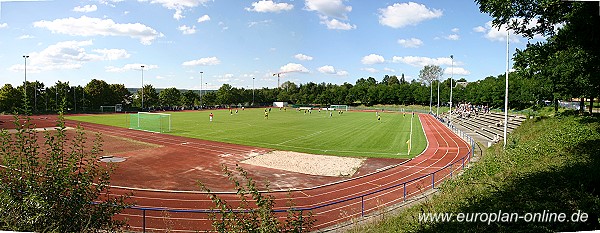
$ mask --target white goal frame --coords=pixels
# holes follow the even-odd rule
[[[137,123],[138,129],[140,126],[140,117],[138,116],[146,114],[149,115],[159,115],[168,117],[168,125],[166,126],[166,130],[163,132],[170,132],[172,128],[171,129],[172,121],[171,114],[161,113],[143,112],[137,112]]]
[[[100,106],[100,108],[101,112],[117,112],[117,107],[114,105],[110,106]],[[104,111],[105,108],[110,108],[108,109],[112,108],[114,110],[110,111]]]
[[[338,110],[342,110],[342,109],[346,111],[348,111],[348,105],[330,105],[330,109],[331,108]]]

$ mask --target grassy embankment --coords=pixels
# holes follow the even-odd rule
[[[446,182],[440,187],[440,191],[419,204],[403,210],[397,216],[384,215],[377,222],[357,227],[349,232],[546,232],[600,229],[599,219],[600,205],[600,118],[564,116],[559,115],[551,118],[539,118],[527,121],[509,136],[506,151],[500,143],[488,148],[481,159],[457,178]],[[454,213],[454,217],[459,213],[499,213],[516,213],[523,217],[528,213],[565,213],[568,223],[552,221],[529,223],[522,219],[507,223],[497,222],[481,222],[481,217],[475,222],[455,222],[419,222],[419,213]],[[573,222],[571,218],[573,213],[588,213],[587,222]]]

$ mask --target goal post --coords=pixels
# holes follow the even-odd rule
[[[338,110],[341,110],[348,111],[348,106],[346,105],[330,105],[330,109],[331,108]]]
[[[139,130],[162,133],[171,131],[171,114],[157,113],[141,112],[137,112],[139,113],[129,114],[129,121],[130,125],[129,128]]]
[[[117,112],[117,107],[114,105],[110,106],[100,106],[101,113],[102,112]]]

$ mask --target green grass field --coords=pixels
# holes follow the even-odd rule
[[[377,121],[376,112],[345,112],[340,115],[335,111],[330,119],[328,112],[313,110],[311,114],[289,109],[285,112],[273,107],[268,119],[264,119],[264,109],[247,109],[231,116],[228,110],[213,110],[214,118],[213,122],[209,122],[210,111],[186,112],[171,112],[172,128],[170,134],[187,137],[223,142],[307,153],[360,157],[399,158],[411,158],[419,154],[426,148],[427,144],[419,119],[416,115],[413,122],[412,142],[410,154],[408,154],[408,142],[411,129],[411,114],[393,113],[381,113],[381,122]],[[129,116],[125,114],[77,116],[69,116],[68,119],[129,128]]]

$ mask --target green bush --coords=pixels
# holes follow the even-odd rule
[[[226,233],[236,232],[245,233],[285,232],[310,232],[315,221],[310,212],[305,215],[302,211],[297,211],[292,208],[293,204],[291,201],[287,201],[288,209],[285,221],[280,222],[273,210],[275,203],[273,195],[264,195],[256,188],[256,184],[254,180],[248,176],[247,172],[237,165],[235,169],[241,177],[244,184],[241,183],[233,172],[232,172],[223,164],[223,170],[227,177],[235,186],[239,200],[239,205],[236,207],[231,206],[229,203],[210,191],[207,187],[200,183],[199,184],[202,190],[208,192],[209,196],[215,205],[209,217],[216,232]],[[249,196],[253,201],[248,200]]]
[[[98,133],[91,148],[87,148],[85,143],[88,139],[82,127],[78,127],[74,139],[67,137],[63,116],[60,114],[56,129],[44,132],[45,143],[38,143],[38,133],[30,123],[29,116],[22,119],[15,115],[14,121],[16,132],[10,133],[6,130],[0,131],[0,181],[0,229],[17,231],[54,232],[86,232],[103,230],[112,231],[119,230],[126,223],[112,219],[113,215],[118,213],[127,206],[126,202],[127,196],[110,195],[109,185],[110,176],[113,170],[111,165],[100,164],[99,157],[101,151],[102,139]],[[24,124],[20,124],[20,120],[24,120]]]

